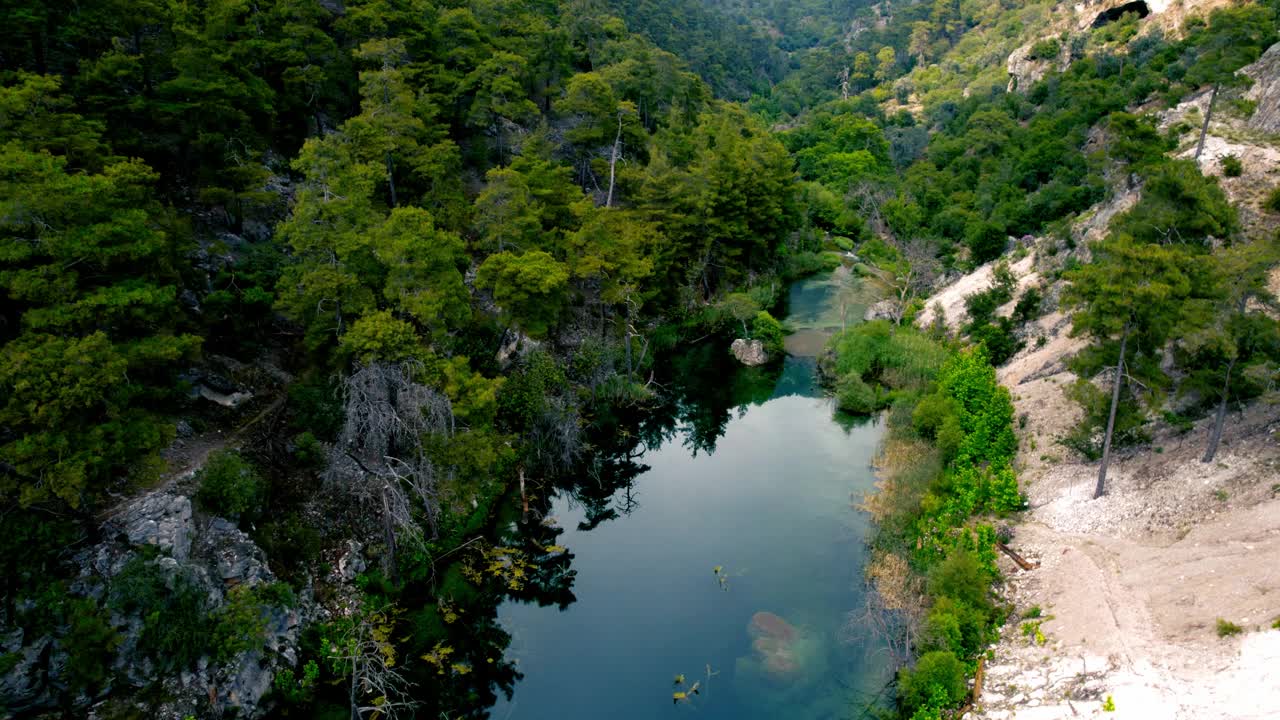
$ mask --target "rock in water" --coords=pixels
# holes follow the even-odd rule
[[[767,363],[769,358],[761,340],[750,340],[739,338],[734,340],[731,346],[732,353],[742,364],[749,366],[758,366]]]
[[[753,615],[747,629],[749,634],[753,639],[753,647],[764,670],[771,678],[778,680],[790,680],[801,671],[801,659],[796,646],[799,634],[793,626],[781,617],[769,612],[761,611]]]

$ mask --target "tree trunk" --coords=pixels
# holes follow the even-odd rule
[[[1227,368],[1215,421],[1206,451],[1202,459],[1202,463],[1210,463],[1214,458],[1219,445],[1225,422],[1225,417],[1227,409],[1231,376],[1237,358],[1233,356]]]
[[[610,175],[607,196],[605,206],[611,208],[614,191],[616,175],[616,165],[620,152],[620,147],[622,127],[622,114],[618,115],[618,128],[614,143],[612,147],[610,162]]]
[[[1210,123],[1220,84],[1216,83],[1214,84],[1199,137],[1194,159],[1198,163],[1204,147],[1208,128]]]
[[[397,195],[393,173],[394,169],[392,155],[388,152],[385,157],[386,169],[389,184],[390,204],[392,208],[397,207]]]
[[[1094,496],[1095,500],[1104,494],[1106,475],[1110,458],[1110,452],[1115,421],[1120,394],[1124,376],[1124,364],[1127,345],[1127,338],[1130,328],[1130,321],[1126,321],[1123,332],[1119,359],[1116,369],[1116,376],[1113,386],[1113,390],[1100,468]]]

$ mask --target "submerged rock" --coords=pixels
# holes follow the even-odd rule
[[[769,357],[762,341],[757,339],[750,340],[739,338],[734,340],[731,346],[731,351],[737,360],[748,366],[759,366],[768,362]]]
[[[752,645],[765,672],[774,679],[789,679],[801,669],[795,646],[798,634],[795,628],[782,618],[772,613],[762,611],[754,614],[748,625],[748,633],[753,639]]]

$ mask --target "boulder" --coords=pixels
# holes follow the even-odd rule
[[[877,302],[868,307],[864,314],[864,321],[869,322],[879,320],[894,320],[897,315],[897,301],[893,299],[885,299]]]
[[[731,351],[737,360],[747,366],[758,366],[768,363],[769,357],[762,341],[755,339],[750,340],[739,338],[734,340],[731,346]]]
[[[111,523],[120,528],[130,544],[136,547],[151,545],[180,562],[188,558],[191,546],[192,520],[192,505],[190,499],[184,496],[162,492],[147,495],[132,503]]]

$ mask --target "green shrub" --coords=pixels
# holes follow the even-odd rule
[[[785,333],[782,324],[764,309],[756,314],[752,324],[752,337],[762,341],[767,352],[774,355],[784,352],[784,343]]]
[[[304,569],[319,559],[321,548],[321,536],[315,528],[295,513],[291,513],[281,518],[259,524],[253,534],[255,540],[262,549],[277,574],[292,579],[301,574]]]
[[[69,598],[63,608],[68,631],[60,640],[68,655],[67,667],[71,686],[93,695],[108,682],[112,656],[120,641],[120,637],[108,618],[95,601],[85,598]]]
[[[141,557],[133,557],[111,582],[108,606],[116,612],[135,615],[142,619],[143,625],[138,644],[139,649],[167,671],[188,668],[210,645],[210,625],[206,594],[189,575],[179,569],[172,570],[172,577],[158,565]]]
[[[853,241],[847,237],[839,236],[832,236],[831,239],[834,245],[841,250],[847,252],[852,252],[855,246]]]
[[[962,550],[955,550],[929,571],[927,579],[928,594],[934,597],[949,597],[967,605],[984,611],[990,608],[989,591],[990,579],[982,569],[976,558],[972,553]]]
[[[986,349],[990,362],[996,366],[1002,365],[1014,355],[1021,350],[1025,343],[1017,336],[1013,321],[1009,318],[1001,317],[990,323],[974,327],[970,332],[970,337],[973,342],[982,344]]]
[[[836,393],[837,405],[841,411],[856,414],[869,414],[880,408],[876,390],[865,382],[856,373],[848,373],[837,384]]]
[[[1236,155],[1225,155],[1221,160],[1223,175],[1227,177],[1238,177],[1242,175],[1243,171],[1243,166],[1241,161]]]
[[[1013,314],[1013,320],[1021,325],[1036,319],[1041,315],[1043,299],[1040,289],[1035,286],[1029,286],[1018,299]]]
[[[1029,58],[1035,60],[1049,60],[1057,58],[1061,50],[1061,45],[1056,38],[1049,38],[1037,42],[1033,45],[1028,55]]]
[[[965,699],[968,692],[964,664],[950,651],[932,651],[921,656],[913,670],[899,671],[899,701],[908,715],[921,708],[933,706],[948,707],[956,705]]]
[[[1221,618],[1216,619],[1216,633],[1218,637],[1223,638],[1237,635],[1243,632],[1243,628],[1234,623]]]
[[[196,496],[197,503],[207,512],[233,519],[248,519],[261,511],[265,496],[265,483],[251,464],[234,450],[221,450],[210,455],[205,465],[196,475],[200,486]]]
[[[308,660],[303,667],[303,675],[298,679],[292,669],[286,668],[279,670],[273,680],[273,688],[276,693],[286,704],[295,705],[301,705],[310,701],[319,678],[320,668],[316,660]]]
[[[1280,186],[1278,186],[1272,190],[1263,204],[1264,208],[1272,212],[1280,213]]]
[[[1110,409],[1110,393],[1083,378],[1065,389],[1066,396],[1078,403],[1084,410],[1084,415],[1076,426],[1062,440],[1063,444],[1077,451],[1090,460],[1096,460],[1101,457],[1103,437]],[[1143,430],[1146,420],[1137,403],[1122,402],[1118,407],[1112,443],[1114,447],[1130,446],[1144,441],[1147,437]]]
[[[298,466],[306,468],[318,468],[324,461],[324,447],[317,437],[311,431],[305,431],[294,436],[294,443],[293,456]]]
[[[281,582],[251,587],[243,585],[233,587],[228,593],[227,602],[215,612],[212,634],[212,646],[216,658],[224,662],[243,652],[261,647],[267,637],[267,626],[270,608],[283,608],[291,606],[294,602],[293,591]]]

